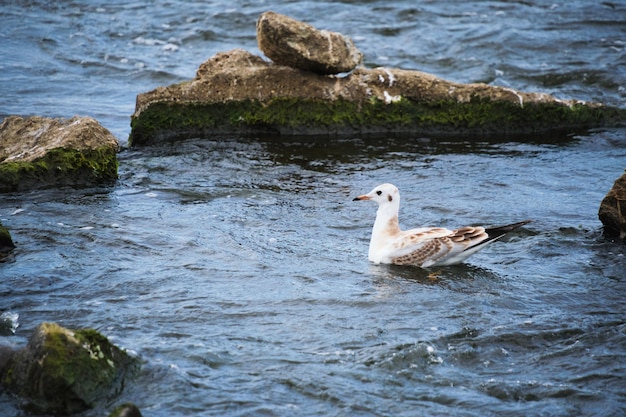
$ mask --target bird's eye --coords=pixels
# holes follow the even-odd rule
[[[382,193],[382,192],[383,191],[379,190],[375,192],[377,193],[376,194],[380,196]]]

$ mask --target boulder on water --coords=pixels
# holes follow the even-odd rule
[[[339,33],[319,30],[308,24],[284,15],[269,11],[260,15],[257,21],[257,38],[259,49],[269,58],[277,64],[314,72],[320,74],[334,74],[352,71],[360,64],[363,56],[350,39]]]
[[[10,356],[0,373],[0,381],[7,390],[28,399],[30,408],[48,414],[66,415],[92,408],[96,403],[120,392],[126,375],[136,367],[136,360],[110,342],[96,330],[86,329],[73,331],[52,323],[43,323],[36,329],[27,346]]]
[[[621,177],[616,180],[612,188],[602,201],[599,210],[599,218],[604,226],[604,232],[606,236],[613,237],[618,237],[626,242],[626,172]]]
[[[598,104],[560,100],[546,94],[518,92],[508,88],[478,84],[458,84],[421,72],[390,68],[356,69],[349,76],[337,78],[270,63],[246,51],[238,49],[216,55],[202,64],[193,80],[157,89],[137,96],[135,112],[132,117],[129,143],[134,146],[150,144],[165,140],[207,136],[214,134],[330,135],[376,134],[447,135],[461,136],[538,134],[556,132],[570,132],[580,129],[617,123],[626,117],[623,109],[608,108]]]
[[[15,191],[61,185],[87,186],[115,181],[117,177],[117,154],[120,146],[114,136],[94,119],[89,117],[75,117],[68,120],[47,118],[36,116],[29,117],[9,116],[0,125],[0,192]]]
[[[576,130],[623,123],[626,119],[626,110],[572,100],[561,100],[547,94],[518,92],[513,89],[483,84],[463,84],[451,82],[423,72],[391,68],[357,68],[344,77],[304,71],[295,56],[283,59],[273,49],[286,50],[278,47],[279,41],[264,33],[278,34],[279,29],[265,30],[265,22],[286,20],[273,14],[263,14],[259,20],[260,47],[277,62],[271,62],[240,49],[219,53],[200,65],[195,78],[189,81],[156,89],[137,96],[135,112],[131,118],[130,145],[150,144],[163,140],[207,136],[217,133],[291,135],[321,135],[390,134],[475,136],[480,135],[525,135],[560,132],[571,133]],[[307,36],[300,39],[298,48],[305,51]]]

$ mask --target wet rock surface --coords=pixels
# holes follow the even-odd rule
[[[8,357],[0,375],[0,381],[5,388],[29,401],[29,408],[37,412],[51,414],[66,415],[85,410],[94,406],[96,402],[106,399],[122,390],[125,376],[133,370],[136,364],[134,359],[112,344],[103,336],[94,330],[86,329],[73,331],[62,327],[54,323],[43,323],[36,329],[27,346]]]
[[[339,33],[319,30],[310,25],[287,16],[269,11],[261,14],[257,22],[257,39],[260,50],[275,63],[320,74],[334,74],[351,71],[361,63],[363,55],[355,46],[351,39]]]
[[[626,242],[626,173],[615,181],[613,186],[601,203],[598,214],[601,221],[603,223],[605,235],[609,237],[618,237]]]
[[[9,252],[15,247],[11,236],[9,231],[0,223],[0,260]]]
[[[12,191],[60,185],[89,185],[112,181],[117,178],[117,162],[116,155],[120,146],[114,136],[94,119],[89,117],[74,117],[70,119],[56,119],[34,116],[30,117],[8,116],[0,126],[0,192]]]
[[[391,68],[358,68],[346,77],[321,75],[283,65],[274,64],[243,50],[237,49],[215,55],[200,66],[194,80],[156,89],[137,96],[135,112],[131,119],[132,128],[129,142],[133,145],[150,144],[161,140],[195,137],[220,133],[291,135],[384,134],[399,133],[445,135],[532,134],[593,127],[625,118],[623,110],[606,108],[599,104],[557,99],[547,94],[518,92],[509,88],[479,84],[462,84],[451,82],[423,72]]]

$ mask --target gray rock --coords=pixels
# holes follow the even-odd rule
[[[310,25],[284,15],[269,11],[262,14],[257,21],[257,39],[260,50],[275,63],[321,74],[334,74],[351,71],[361,63],[362,53],[356,48],[351,39],[339,33],[319,30]]]

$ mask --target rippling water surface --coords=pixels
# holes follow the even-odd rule
[[[18,249],[0,267],[0,318],[19,327],[2,326],[1,344],[20,348],[41,321],[55,321],[68,327],[93,327],[142,358],[142,370],[119,397],[82,416],[101,416],[121,401],[134,401],[146,416],[249,415],[383,415],[526,416],[623,415],[626,411],[626,376],[625,247],[603,239],[597,213],[599,203],[626,165],[625,130],[605,129],[564,137],[466,141],[430,138],[270,138],[210,137],[145,149],[124,149],[120,154],[120,180],[112,188],[46,190],[0,196],[0,221],[11,230]],[[626,7],[619,2],[381,2],[171,2],[155,5],[138,2],[30,2],[1,6],[0,117],[15,113],[65,117],[80,113],[96,117],[125,144],[136,93],[193,77],[198,64],[216,53],[238,47],[257,52],[253,25],[258,14],[270,8],[352,36],[365,55],[367,66],[383,65],[425,70],[456,81],[489,83],[624,106],[626,95]],[[394,182],[402,191],[402,226],[434,225],[499,224],[531,218],[535,222],[470,258],[469,264],[432,271],[369,264],[366,251],[376,207],[351,199],[382,182]],[[14,398],[0,393],[0,415],[25,416]]]

